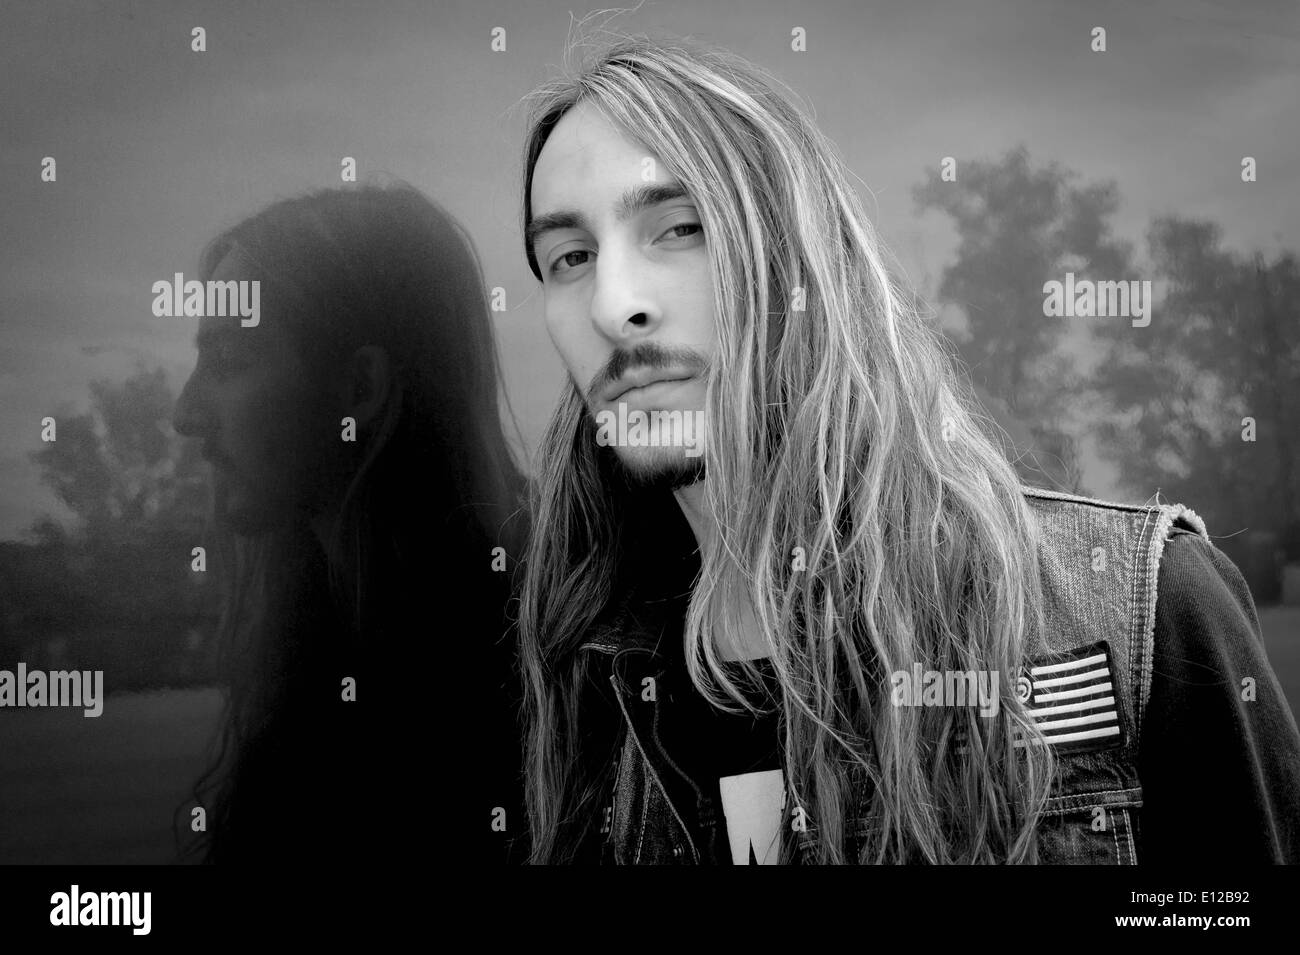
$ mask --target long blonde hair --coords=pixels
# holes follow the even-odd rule
[[[1051,786],[1052,759],[1047,747],[1015,743],[1038,732],[1012,689],[1031,633],[1043,621],[1034,526],[1017,478],[959,370],[952,350],[890,271],[846,168],[830,144],[771,78],[731,53],[631,36],[601,50],[578,74],[539,89],[525,152],[525,227],[535,163],[554,125],[578,102],[588,103],[650,152],[688,190],[701,216],[716,294],[717,346],[706,397],[705,506],[717,523],[718,545],[705,551],[685,621],[685,653],[692,682],[716,705],[730,709],[750,706],[722,667],[713,639],[739,646],[737,607],[750,603],[781,687],[787,805],[804,809],[818,862],[1034,862],[1034,826]],[[521,658],[526,685],[526,779],[533,862],[568,861],[589,832],[600,767],[579,747],[584,732],[582,636],[611,598],[620,560],[626,495],[603,471],[582,395],[571,386],[541,443],[533,505],[534,530],[520,605]],[[892,706],[889,675],[919,662],[925,670],[998,672],[1002,690],[997,717],[981,718],[973,708]],[[857,859],[844,858],[856,805],[868,820]]]

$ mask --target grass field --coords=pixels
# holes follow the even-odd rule
[[[215,726],[221,697],[215,688],[110,695],[99,718],[85,718],[80,709],[5,709],[0,715],[0,863],[102,864],[109,863],[165,863],[173,859],[172,813],[188,795],[188,789],[204,766],[204,748]]]
[[[171,862],[175,850],[170,827],[174,809],[188,798],[189,788],[205,763],[204,748],[214,730],[221,698],[216,689],[199,689],[108,696],[102,717],[87,720],[75,709],[6,709],[0,712],[0,864],[51,863],[69,864],[160,863]],[[1300,712],[1300,607],[1268,608],[1259,613],[1270,660],[1294,712]]]

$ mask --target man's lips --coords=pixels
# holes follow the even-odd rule
[[[633,392],[661,384],[678,383],[689,380],[694,376],[685,372],[660,372],[626,376],[607,389],[604,397],[607,402],[615,402]]]
[[[649,389],[661,385],[667,385],[679,383],[689,379],[661,379],[644,385],[631,388],[620,395],[614,400],[625,400]]]

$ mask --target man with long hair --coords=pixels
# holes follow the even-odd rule
[[[260,281],[261,321],[244,328],[239,317],[204,316],[197,327],[198,362],[174,410],[177,431],[200,439],[213,469],[213,533],[224,597],[220,624],[221,658],[229,689],[218,754],[182,815],[205,809],[207,835],[192,846],[209,862],[349,863],[420,855],[449,845],[426,825],[434,790],[457,770],[461,784],[523,827],[512,789],[518,774],[508,642],[503,639],[511,567],[518,560],[523,484],[501,427],[497,355],[478,260],[467,233],[447,212],[410,187],[362,185],[280,201],[218,235],[202,255],[201,281]],[[454,717],[473,722],[500,742],[491,765],[464,759],[479,741],[429,729]],[[503,860],[510,831],[475,827],[474,852]]]
[[[1181,505],[1118,505],[1022,486],[943,343],[890,273],[848,173],[825,138],[766,74],[723,51],[630,38],[601,50],[575,75],[539,89],[525,147],[524,228],[527,262],[542,285],[547,326],[570,382],[541,444],[519,621],[526,710],[526,794],[534,863],[1136,862],[1194,858],[1293,859],[1297,851],[1300,735],[1262,650],[1253,604],[1237,569],[1211,545],[1199,516]],[[1208,838],[1186,838],[1210,811],[1221,829]],[[1252,702],[1239,698],[1244,676],[1258,687]]]

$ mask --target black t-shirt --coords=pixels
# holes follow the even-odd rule
[[[666,782],[670,789],[688,797],[677,801],[704,864],[732,864],[731,836],[737,837],[739,848],[734,850],[749,855],[751,841],[756,842],[755,859],[778,849],[783,760],[779,734],[779,690],[770,659],[752,661],[760,677],[757,685],[745,680],[744,667],[733,663],[723,664],[729,676],[745,689],[745,695],[760,712],[730,713],[712,706],[691,684],[681,649],[677,647],[664,676],[655,727],[655,742],[676,778]]]
[[[1146,864],[1300,862],[1300,739],[1293,714],[1266,659],[1253,603],[1241,574],[1226,556],[1195,534],[1177,529],[1166,544],[1159,571],[1153,676],[1141,733],[1139,776],[1145,794],[1139,829],[1140,860]],[[670,664],[657,713],[656,742],[676,771],[664,781],[705,863],[731,864],[719,779],[782,768],[777,706],[770,703],[766,716],[732,715],[712,708],[691,686],[678,647]],[[770,697],[775,695],[775,682],[769,661],[758,661]],[[1255,680],[1255,700],[1242,701],[1242,679]]]

